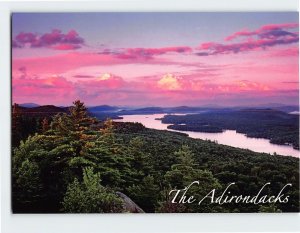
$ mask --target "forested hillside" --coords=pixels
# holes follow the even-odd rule
[[[199,114],[177,115],[166,115],[162,120],[163,123],[172,124],[167,128],[184,131],[209,132],[221,132],[226,129],[235,130],[240,133],[244,133],[249,137],[264,138],[269,139],[271,143],[278,144],[291,144],[295,149],[299,149],[299,115],[288,114],[288,113],[282,111],[271,109],[239,109],[241,110],[214,111],[210,111]]]
[[[29,130],[26,123],[32,119],[15,108],[13,114],[13,122],[12,181],[13,213],[108,213],[127,212],[121,199],[115,192],[123,192],[147,213],[160,212],[299,212],[299,158],[264,154],[217,144],[213,142],[188,138],[185,134],[149,129],[138,123],[116,123],[110,120],[100,121],[89,116],[87,109],[81,101],[75,101],[73,106],[68,111],[41,118],[42,123]],[[277,195],[285,184],[292,183],[292,187],[288,188],[285,194],[290,196],[288,203],[264,204],[259,205],[230,203],[222,205],[212,204],[208,201],[198,205],[171,204],[171,198],[168,194],[171,189],[180,189],[196,180],[200,181],[200,188],[192,191],[198,197],[204,196],[213,189],[217,189],[219,196],[231,181],[237,183],[232,190],[232,195],[255,195],[265,183],[271,182],[270,186],[263,191],[262,195]]]

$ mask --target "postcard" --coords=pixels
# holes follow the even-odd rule
[[[298,12],[85,12],[45,13],[13,12],[11,16],[12,86],[11,113],[12,213],[112,213],[268,213],[299,212],[299,35]]]

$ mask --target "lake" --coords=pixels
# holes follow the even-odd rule
[[[220,144],[227,145],[240,148],[247,149],[257,152],[263,152],[272,154],[275,152],[278,154],[288,156],[299,157],[299,151],[294,149],[289,145],[278,145],[270,143],[269,139],[255,138],[250,138],[244,135],[245,134],[238,133],[234,130],[226,130],[221,133],[207,133],[203,132],[181,131],[168,129],[167,126],[170,124],[164,124],[159,120],[155,120],[158,118],[162,118],[167,114],[153,114],[151,115],[122,115],[123,119],[113,120],[120,122],[138,122],[144,125],[145,127],[154,129],[181,132],[188,134],[191,138],[207,140],[216,141]]]

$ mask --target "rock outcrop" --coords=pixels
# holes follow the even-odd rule
[[[123,201],[124,207],[126,212],[133,213],[145,213],[138,205],[127,196],[124,194],[120,192],[116,192],[116,195],[122,199]]]

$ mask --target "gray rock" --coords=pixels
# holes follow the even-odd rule
[[[116,192],[116,195],[122,199],[124,204],[124,207],[127,212],[134,213],[145,213],[138,205],[127,196],[124,194],[120,192]]]

